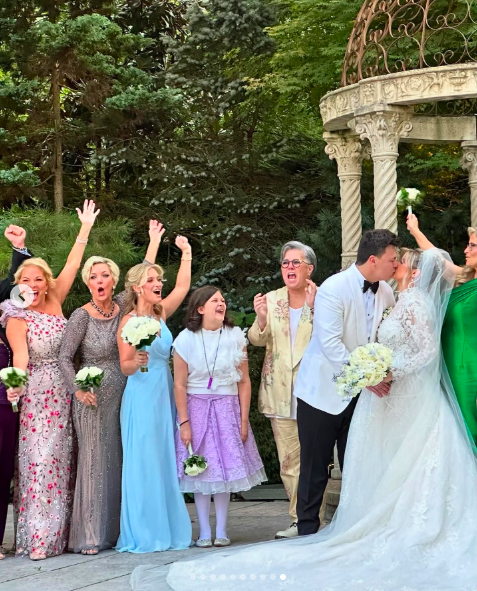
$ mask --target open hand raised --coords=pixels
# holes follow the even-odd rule
[[[92,200],[84,200],[83,208],[82,212],[79,208],[76,208],[77,213],[82,225],[88,226],[92,227],[100,211],[99,209],[96,210],[95,202]]]
[[[165,233],[165,228],[162,223],[156,220],[149,220],[149,235],[150,241],[156,241],[160,242],[164,233]]]

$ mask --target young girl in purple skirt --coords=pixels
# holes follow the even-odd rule
[[[173,344],[174,352],[174,391],[178,414],[179,429],[176,434],[176,453],[181,492],[194,493],[200,531],[196,546],[205,548],[213,546],[209,516],[211,499],[213,494],[216,514],[216,527],[215,546],[227,546],[231,544],[227,534],[227,521],[230,493],[247,490],[267,480],[248,419],[251,399],[251,386],[248,367],[246,340],[243,333],[226,315],[226,302],[220,291],[214,286],[205,286],[196,290],[190,298],[185,321],[186,329],[181,332]],[[190,443],[195,454],[204,456],[208,464],[206,470],[197,476],[184,475],[183,462],[189,457],[188,447]]]

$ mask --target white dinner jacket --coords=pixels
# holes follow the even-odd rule
[[[313,329],[312,337],[303,356],[294,388],[295,396],[316,408],[333,415],[337,415],[344,411],[349,403],[344,401],[337,393],[333,377],[349,359],[350,353],[357,347],[368,343],[365,305],[362,291],[356,277],[355,264],[349,268],[329,278],[323,283],[318,291],[315,299]],[[388,308],[396,305],[392,289],[385,281],[381,281],[375,297],[374,318],[370,341],[374,343],[383,312]]]

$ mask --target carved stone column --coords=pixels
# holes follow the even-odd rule
[[[464,141],[462,144],[463,154],[461,162],[462,167],[468,171],[469,175],[469,182],[471,198],[471,227],[477,227],[477,141]]]
[[[381,105],[379,110],[358,115],[356,119],[356,131],[360,136],[362,140],[368,139],[371,145],[371,155],[374,165],[374,192],[375,214],[375,228],[388,229],[393,232],[397,233],[397,180],[396,163],[398,156],[398,146],[400,138],[407,136],[412,128],[411,115],[407,109],[391,108]]]
[[[360,186],[362,173],[362,161],[367,152],[358,136],[340,132],[324,132],[323,137],[327,143],[325,150],[329,157],[337,161],[338,175],[340,182],[342,233],[342,268],[346,269],[355,261],[358,247],[362,233],[361,200]]]

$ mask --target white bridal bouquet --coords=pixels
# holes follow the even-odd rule
[[[382,382],[390,370],[392,362],[392,351],[387,347],[378,343],[371,343],[357,348],[351,353],[349,362],[344,365],[340,373],[336,374],[333,379],[336,384],[336,388],[340,396],[347,402],[356,396],[365,388],[371,386],[375,386]]]
[[[191,444],[189,444],[188,449],[190,455],[188,459],[183,462],[184,470],[185,474],[189,476],[196,476],[205,471],[208,465],[206,460],[203,456],[195,455],[193,452]]]
[[[89,367],[85,367],[78,371],[75,377],[74,383],[79,386],[80,390],[89,391],[94,393],[94,388],[98,388],[101,384],[102,380],[104,376],[104,371],[98,367],[93,366]],[[94,411],[97,408],[93,405],[91,407]]]
[[[23,386],[26,384],[28,377],[26,372],[18,368],[14,367],[8,367],[0,370],[0,379],[7,389],[10,389]],[[18,412],[18,405],[16,400],[12,404],[12,409],[14,412]]]
[[[412,212],[412,206],[418,205],[422,202],[424,195],[422,192],[417,189],[413,188],[401,188],[397,194],[397,206],[399,211],[404,212],[407,207],[408,209],[408,213],[411,214]]]
[[[160,322],[154,318],[143,316],[132,316],[127,322],[123,328],[121,334],[123,341],[133,346],[137,349],[142,349],[148,346],[150,346],[158,334],[160,334],[161,326]],[[141,366],[140,371],[143,372],[148,372],[147,366]]]

